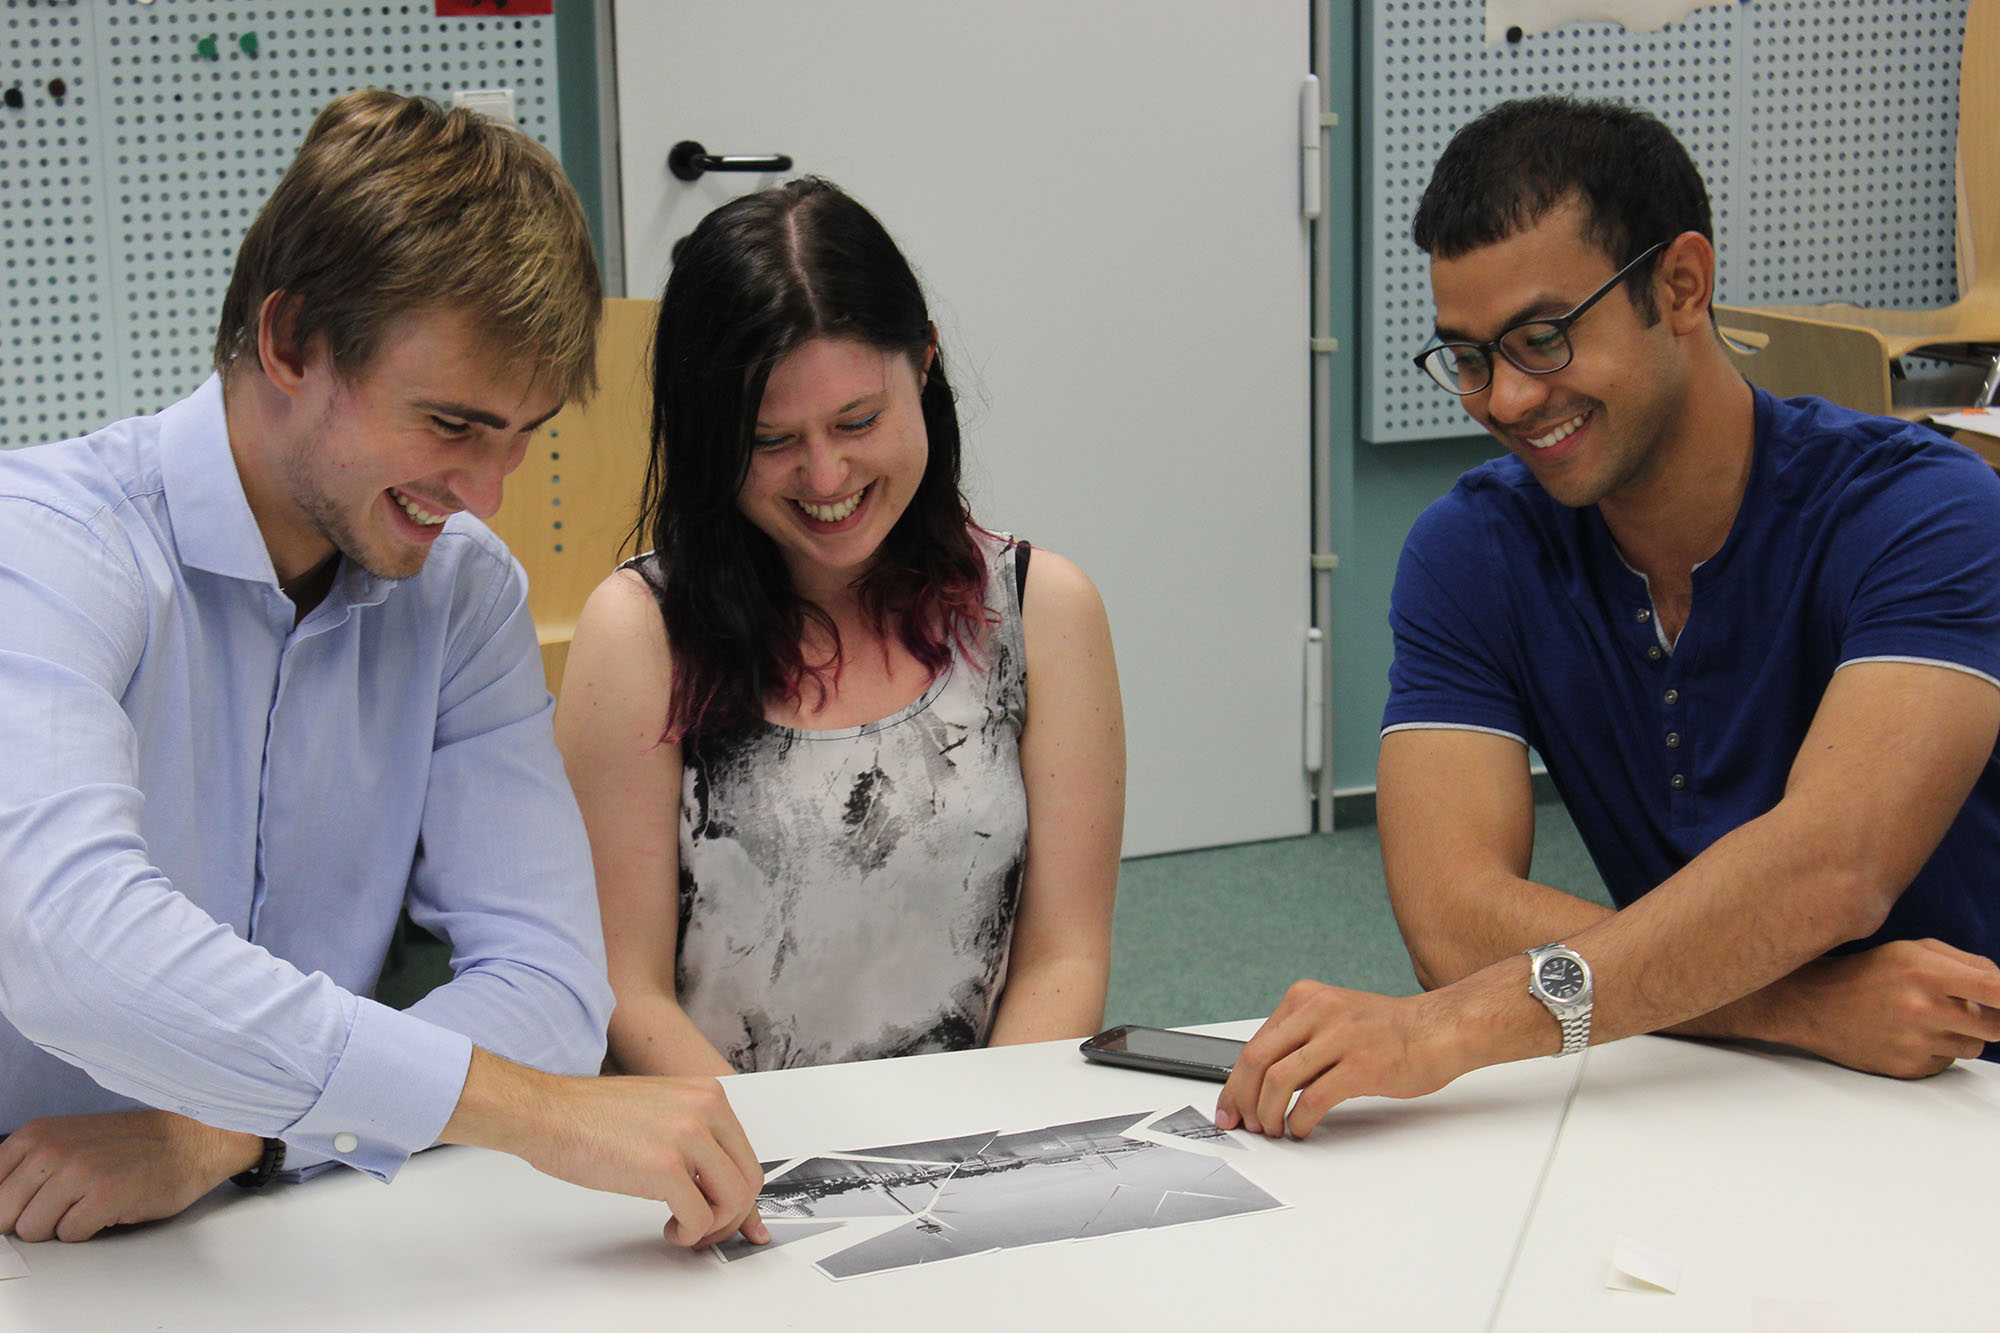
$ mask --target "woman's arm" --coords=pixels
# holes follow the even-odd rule
[[[678,928],[678,815],[682,782],[681,746],[662,741],[672,667],[664,626],[652,593],[638,574],[621,569],[597,587],[582,610],[568,658],[555,723],[556,737],[588,831],[605,934],[609,977],[617,1000],[608,1032],[611,1061],[620,1072],[669,1075],[726,1074],[733,1070],[677,1004],[674,984]]]
[[[1008,974],[991,1038],[993,1045],[1086,1036],[1100,1029],[1110,966],[1110,940],[1124,816],[1125,753],[1122,708],[1108,622],[1101,598],[1087,577],[1066,559],[1037,547],[1029,566],[1023,614],[1027,667],[1028,716],[1020,738],[1020,759],[1028,806],[1027,858]]]

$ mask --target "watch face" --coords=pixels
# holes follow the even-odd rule
[[[1542,960],[1539,970],[1539,982],[1544,992],[1557,1001],[1572,999],[1582,991],[1585,979],[1583,968],[1573,957],[1556,956]]]

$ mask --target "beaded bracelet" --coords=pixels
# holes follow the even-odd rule
[[[255,1166],[232,1177],[231,1182],[240,1188],[247,1190],[257,1190],[268,1186],[283,1167],[286,1155],[286,1145],[281,1139],[263,1138],[261,1156]]]

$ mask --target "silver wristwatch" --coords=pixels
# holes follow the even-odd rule
[[[1546,1007],[1560,1026],[1563,1041],[1558,1057],[1580,1052],[1589,1044],[1594,980],[1589,965],[1580,955],[1559,941],[1525,951],[1531,962],[1529,993]]]

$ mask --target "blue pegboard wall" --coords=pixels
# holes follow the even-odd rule
[[[460,90],[511,87],[521,128],[560,153],[552,18],[436,18],[431,4],[398,0],[283,4],[268,0],[5,0],[1,7],[0,178],[8,181],[0,233],[0,276],[6,308],[0,335],[0,446],[25,446],[87,431],[116,418],[157,409],[188,393],[208,372],[217,315],[240,239],[321,106],[355,87],[382,87],[449,101]]]
[[[1512,44],[1485,44],[1483,0],[1380,0],[1368,7],[1370,70],[1364,152],[1363,436],[1378,443],[1460,437],[1477,431],[1458,404],[1408,363],[1429,337],[1432,319],[1427,260],[1409,240],[1410,219],[1436,159],[1454,130],[1500,100],[1545,93],[1615,98],[1651,109],[1688,147],[1709,185],[1718,243],[1720,298],[1732,305],[1849,300],[1880,306],[1920,307],[1947,303],[1957,295],[1954,250],[1957,87],[1966,0],[1766,0],[1700,9],[1657,33],[1632,33],[1610,23],[1573,24]]]

